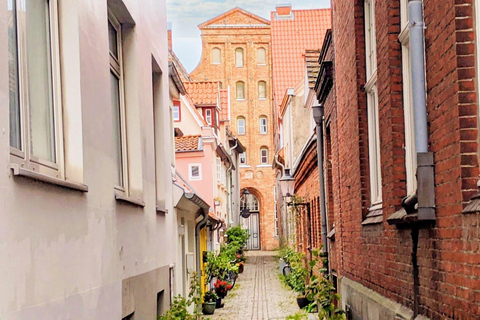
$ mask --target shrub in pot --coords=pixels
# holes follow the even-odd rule
[[[204,295],[203,299],[204,301],[202,305],[202,310],[203,314],[207,315],[214,314],[214,313],[216,306],[216,302],[218,298],[217,293],[216,295],[215,291],[211,290],[212,291],[207,291]]]

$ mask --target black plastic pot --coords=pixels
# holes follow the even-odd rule
[[[300,309],[302,309],[306,307],[310,304],[311,301],[307,298],[303,296],[299,296],[298,298],[297,296],[297,303]]]
[[[202,311],[204,315],[209,315],[214,314],[214,313],[216,306],[216,302],[207,302],[202,304]]]
[[[222,299],[220,298],[216,300],[216,308],[222,308],[224,307],[224,303],[222,303]]]

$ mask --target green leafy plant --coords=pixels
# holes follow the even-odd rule
[[[246,245],[249,237],[250,236],[248,230],[244,229],[243,229],[239,226],[235,226],[230,228],[226,231],[227,239],[227,243],[229,244],[233,243],[237,244],[242,250],[245,245]]]
[[[216,301],[218,298],[218,296],[214,290],[209,290],[211,291],[207,291],[204,295],[204,297],[203,299],[205,303],[210,302],[216,302]]]
[[[197,273],[193,272],[191,275],[190,289],[189,293],[188,298],[183,297],[180,295],[176,296],[169,309],[164,315],[158,317],[158,320],[199,320],[204,318],[201,315],[201,286],[199,278]],[[193,314],[189,314],[188,308],[193,304],[194,307]]]
[[[302,310],[292,315],[287,316],[286,320],[306,320],[308,319],[308,315],[305,313],[306,312]]]

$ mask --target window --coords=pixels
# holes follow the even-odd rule
[[[114,143],[114,156],[118,167],[116,179],[117,188],[123,191],[127,190],[127,185],[126,144],[125,115],[124,95],[123,76],[122,49],[121,44],[122,37],[121,26],[117,19],[111,14],[109,14],[108,29],[110,56],[110,73],[112,120]]]
[[[235,51],[235,55],[236,67],[243,67],[244,65],[244,52],[243,48],[236,48]]]
[[[257,51],[257,64],[261,65],[265,65],[266,63],[266,52],[265,48],[259,48]]]
[[[244,152],[242,153],[240,153],[239,156],[239,161],[241,165],[246,165],[247,161],[246,160],[246,153]]]
[[[266,134],[267,132],[267,117],[265,116],[261,116],[260,119],[260,134]]]
[[[212,110],[210,109],[205,109],[205,119],[207,123],[207,124],[211,126],[212,124]]]
[[[260,160],[261,164],[268,164],[268,149],[266,147],[262,147],[260,150],[260,154],[261,158]]]
[[[264,81],[259,81],[258,86],[258,98],[261,99],[265,99],[266,97],[266,82]]]
[[[244,135],[246,132],[246,125],[245,118],[243,117],[238,117],[237,120],[237,134],[240,135]]]
[[[189,164],[189,180],[200,180],[202,179],[201,164]]]
[[[239,100],[243,100],[245,99],[244,90],[244,82],[240,81],[239,80],[236,84],[236,99]]]
[[[59,48],[56,8],[57,0],[27,1],[7,0],[8,18],[8,51],[9,85],[9,107],[11,160],[25,169],[63,179],[65,173],[61,170],[63,158],[62,109],[61,105]]]
[[[221,50],[218,48],[213,48],[212,51],[211,63],[214,64],[221,64]]]
[[[252,194],[248,194],[246,195],[242,195],[241,199],[240,200],[240,210],[248,209],[251,213],[258,212],[259,212],[259,202],[256,196]]]
[[[173,101],[173,120],[177,122],[181,121],[181,112],[180,101],[175,101],[177,100]]]
[[[416,176],[416,159],[415,136],[413,103],[412,99],[411,72],[409,46],[409,38],[410,34],[408,12],[408,0],[401,0],[400,5],[401,31],[399,35],[399,40],[402,46],[402,64],[403,86],[403,99],[405,128],[405,154],[406,176],[406,183],[407,195],[413,194],[416,190],[417,185]]]
[[[217,157],[216,160],[216,169],[217,181],[220,182],[221,182],[222,178],[222,166],[221,159]]]
[[[367,95],[368,136],[369,152],[369,166],[370,176],[371,198],[371,205],[373,206],[382,203],[381,176],[380,149],[379,127],[378,104],[377,75],[376,43],[375,22],[375,0],[365,0],[365,31],[366,53],[366,83],[365,88]]]

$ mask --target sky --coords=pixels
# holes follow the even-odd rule
[[[236,7],[239,7],[259,16],[270,20],[270,12],[275,10],[276,5],[281,4],[291,4],[293,10],[302,9],[317,9],[330,7],[330,0],[292,0],[288,1],[274,0],[167,0],[167,19],[171,26],[173,38],[173,50],[189,73],[195,68],[200,60],[201,54],[201,40],[198,25],[227,11]]]

